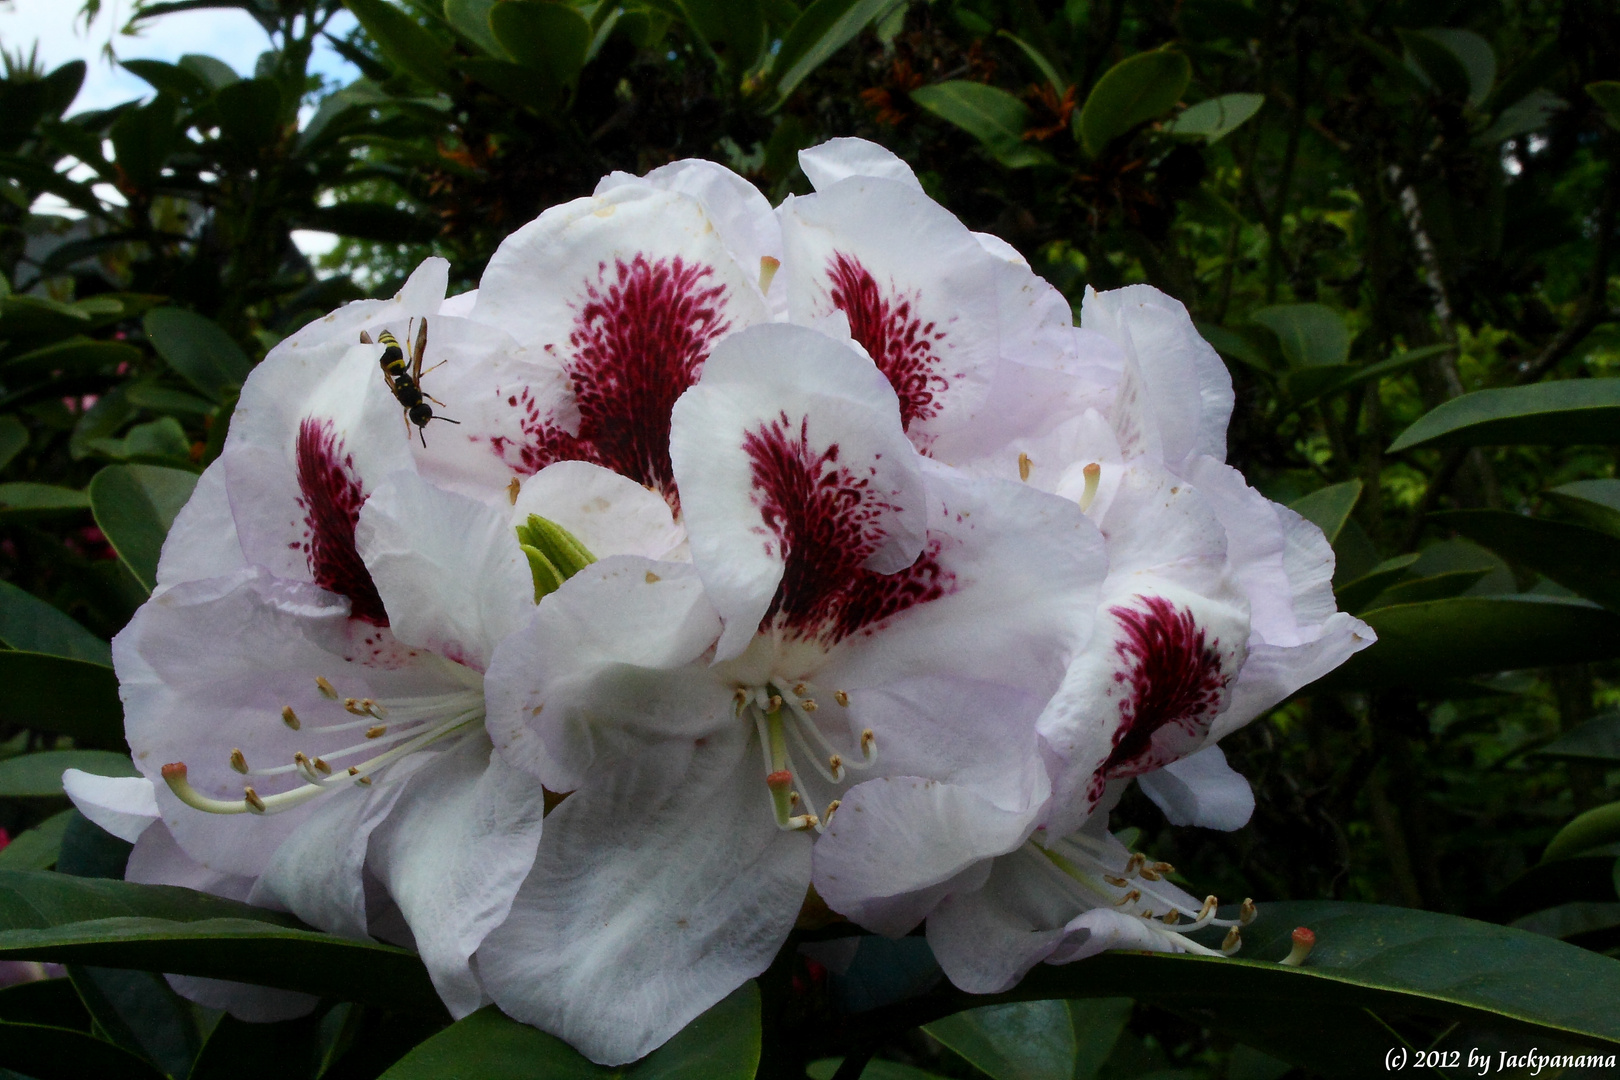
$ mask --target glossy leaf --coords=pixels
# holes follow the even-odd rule
[[[220,89],[215,96],[222,142],[244,159],[254,160],[262,153],[263,148],[278,141],[283,121],[284,103],[280,86],[270,78],[253,78],[240,80]]]
[[[874,19],[892,6],[892,0],[818,0],[808,6],[786,32],[774,61],[778,101],[785,100],[805,78],[856,37]]]
[[[1330,544],[1336,542],[1362,493],[1363,486],[1360,480],[1352,480],[1320,489],[1305,496],[1290,504],[1289,508],[1319,527]]]
[[[1186,56],[1177,52],[1161,50],[1137,54],[1114,65],[1094,85],[1078,115],[1077,129],[1086,152],[1093,156],[1100,154],[1109,143],[1141,124],[1168,112],[1180,98],[1191,77],[1191,66]]]
[[[178,62],[179,66],[194,73],[216,91],[239,80],[240,76],[228,65],[213,57],[200,54],[183,54]]]
[[[0,761],[0,797],[46,797],[63,795],[61,777],[66,768],[74,768],[89,773],[106,776],[138,776],[128,755],[101,750],[52,750],[23,754]]]
[[[1620,610],[1620,539],[1598,530],[1564,522],[1542,520],[1501,510],[1455,510],[1431,515],[1432,520],[1496,552],[1505,559],[1537,571],[1557,583],[1612,610]]]
[[[1398,30],[1397,34],[1405,47],[1409,63],[1413,64],[1421,71],[1427,82],[1442,94],[1459,99],[1468,98],[1472,88],[1468,71],[1461,59],[1438,40],[1417,31]]]
[[[119,745],[122,740],[122,712],[118,697],[116,676],[110,666],[57,656],[22,651],[0,650],[0,685],[7,689],[0,697],[0,722],[73,737],[91,745]]]
[[[89,484],[90,501],[96,522],[126,565],[149,592],[153,587],[162,544],[174,519],[195,488],[197,475],[186,471],[147,465],[117,465],[101,469]]]
[[[1049,59],[1037,48],[1009,31],[1003,29],[998,31],[997,35],[1010,41],[1019,48],[1036,68],[1056,95],[1062,99],[1069,86],[1069,81],[1057,70]]]
[[[759,60],[766,45],[766,24],[759,0],[675,0],[686,15],[688,24],[721,61],[735,73],[747,72]]]
[[[111,653],[109,644],[92,634],[75,620],[61,610],[8,582],[0,581],[0,640],[13,649],[74,658],[111,666]]]
[[[299,226],[313,230],[330,232],[356,239],[390,243],[422,243],[430,241],[439,234],[439,225],[394,204],[353,200],[326,207],[315,207],[304,210],[298,216]],[[519,74],[527,87],[544,86],[552,87],[552,94],[560,84],[537,79],[533,70],[519,65],[493,60],[485,60],[479,70],[495,65],[503,70],[510,69]]]
[[[159,412],[191,414],[201,416],[211,414],[215,408],[215,404],[189,392],[142,381],[129,384],[125,397],[131,406]]]
[[[1320,901],[1261,903],[1259,919],[1244,929],[1244,949],[1238,958],[1218,959],[1189,955],[1110,953],[1070,965],[1037,967],[1005,1000],[1126,996],[1210,1021],[1274,1056],[1332,1076],[1366,1076],[1369,1061],[1381,1063],[1390,1037],[1378,1023],[1353,1023],[1367,1009],[1378,1015],[1416,1014],[1497,1026],[1509,1022],[1529,1037],[1572,1039],[1612,1052],[1620,1049],[1620,1018],[1608,1004],[1620,991],[1620,961],[1537,935],[1449,915],[1375,905]],[[1295,926],[1311,927],[1318,943],[1303,968],[1276,964],[1290,950],[1290,934]],[[1346,1039],[1323,1027],[1349,1029],[1367,1043],[1359,1054],[1345,1055]],[[1300,1024],[1301,1016],[1333,1016],[1335,1025]],[[1224,1001],[1236,1007],[1212,1012],[1210,1006]]]
[[[518,63],[533,70],[559,86],[572,85],[581,70],[591,39],[590,25],[581,13],[566,5],[546,0],[504,0],[488,15],[492,32],[506,53]]]
[[[86,1033],[55,1027],[0,1022],[0,1067],[40,1080],[84,1080],[93,1076],[97,1080],[164,1080],[164,1074],[140,1057]]]
[[[860,1080],[946,1080],[937,1074],[905,1064],[878,1059],[871,1059],[860,1073]],[[832,1080],[843,1063],[843,1058],[827,1058],[810,1062],[806,1071],[811,1080]]]
[[[1034,1001],[969,1010],[926,1025],[925,1031],[994,1080],[1072,1080],[1075,1073],[1076,1040],[1066,1001]]]
[[[1363,619],[1378,633],[1378,642],[1349,660],[1319,684],[1327,688],[1371,688],[1421,684],[1516,669],[1620,658],[1620,618],[1591,603],[1532,595],[1509,596],[1468,596],[1383,607],[1366,613]]]
[[[1287,378],[1289,392],[1297,404],[1305,404],[1317,397],[1344,392],[1369,381],[1377,381],[1398,374],[1423,361],[1453,349],[1448,343],[1401,352],[1378,363],[1362,366],[1348,364],[1309,368],[1290,372]]]
[[[421,1043],[383,1075],[382,1080],[436,1080],[459,1073],[487,1080],[752,1080],[758,1067],[760,1050],[760,998],[757,986],[750,981],[693,1021],[667,1043],[633,1065],[613,1069],[594,1064],[559,1038],[508,1018],[494,1006],[487,1006]]]
[[[454,29],[480,48],[487,54],[499,58],[509,58],[496,37],[491,25],[491,13],[498,0],[444,0],[444,12],[446,20]]]
[[[1010,168],[1026,167],[1049,161],[1049,156],[1037,148],[1022,141],[1022,134],[1029,124],[1029,109],[1019,98],[999,88],[966,80],[953,80],[921,87],[911,92],[912,99],[921,107],[973,135],[999,161]]]
[[[46,979],[0,988],[0,1021],[44,1025],[88,1032],[91,1027],[91,1020],[77,994],[66,979]]]
[[[1572,482],[1547,491],[1545,495],[1563,510],[1582,519],[1583,523],[1614,536],[1620,536],[1620,480],[1604,478]]]
[[[345,4],[395,68],[440,89],[453,90],[456,84],[447,64],[447,43],[420,25],[407,13],[385,0],[343,0]]]
[[[0,483],[0,516],[47,515],[73,512],[88,509],[90,504],[87,491],[44,484],[26,482]]]
[[[114,369],[121,364],[134,364],[144,359],[141,350],[122,342],[93,340],[85,337],[75,337],[11,357],[4,364],[5,371],[14,376],[42,377],[58,371],[75,373]]]
[[[7,414],[0,417],[0,469],[11,463],[21,451],[27,447],[29,439],[27,428],[13,415]]]
[[[1076,1044],[1073,1080],[1095,1080],[1115,1048],[1134,1009],[1134,1003],[1128,998],[1093,998],[1069,1002],[1070,1021]]]
[[[1466,81],[1466,97],[1470,105],[1479,108],[1490,94],[1496,80],[1497,64],[1495,54],[1487,40],[1471,30],[1435,28],[1419,31],[1420,35],[1437,43],[1451,54],[1462,67]]]
[[[1166,125],[1165,131],[1173,135],[1199,137],[1211,144],[1219,141],[1257,114],[1265,101],[1264,94],[1248,93],[1233,93],[1219,96],[1191,106]]]
[[[419,959],[405,950],[369,941],[357,941],[300,928],[292,917],[176,887],[146,885],[44,872],[0,872],[0,959],[32,959],[158,971],[237,980],[439,1016],[443,1012]]]
[[[145,81],[158,91],[167,93],[180,100],[204,100],[213,93],[214,88],[195,71],[175,64],[153,59],[121,59],[119,64]]]
[[[0,870],[21,871],[44,871],[56,864],[63,836],[77,811],[69,810],[54,815],[33,828],[18,834],[4,848],[0,848]]]
[[[1268,328],[1276,334],[1284,356],[1293,367],[1304,368],[1345,364],[1348,358],[1351,338],[1342,316],[1331,308],[1317,303],[1273,305],[1259,309],[1250,316],[1251,320]]]
[[[1526,386],[1475,391],[1447,401],[1420,418],[1391,444],[1390,454],[1424,446],[1479,446],[1509,444],[1553,445],[1606,444],[1620,443],[1620,378],[1593,378],[1539,383]]]
[[[1370,571],[1350,581],[1335,587],[1335,594],[1340,608],[1353,614],[1358,613],[1386,589],[1404,577],[1409,569],[1419,558],[1418,554],[1412,553],[1381,562]]]
[[[1363,609],[1368,610],[1402,604],[1409,604],[1449,598],[1462,595],[1491,572],[1485,569],[1465,569],[1412,578],[1391,585]]]
[[[321,1013],[308,1016],[280,1022],[260,1023],[238,1020],[228,1014],[222,1017],[209,1034],[185,1080],[313,1080],[319,1067],[319,1037]]]
[[[253,364],[232,338],[215,322],[193,312],[171,306],[149,310],[142,321],[146,337],[158,353],[170,367],[212,400],[217,401],[229,391],[241,387]]]
[[[1588,719],[1578,727],[1536,751],[1538,755],[1558,758],[1595,760],[1620,763],[1620,712],[1608,712]]]
[[[169,1076],[187,1075],[201,1042],[190,1006],[177,996],[160,974],[152,972],[76,965],[68,967],[68,975],[95,1022],[98,1032],[115,1044],[158,1065]]]
[[[1620,801],[1589,810],[1579,815],[1563,827],[1548,844],[1542,855],[1543,863],[1573,857],[1603,845],[1620,842]]]
[[[83,441],[85,450],[117,460],[153,463],[176,463],[189,461],[191,444],[178,420],[171,416],[164,416],[154,421],[133,426],[122,438],[91,438]]]

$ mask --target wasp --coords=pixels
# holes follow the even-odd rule
[[[405,351],[389,330],[382,330],[375,342],[364,330],[359,337],[363,344],[382,344],[385,348],[379,359],[380,368],[392,394],[404,409],[408,433],[410,424],[416,424],[424,449],[426,445],[424,429],[429,422],[435,419],[456,424],[460,422],[434,413],[427,400],[444,404],[421,390],[422,365],[427,341],[427,322],[424,317],[413,345],[409,365],[406,360]]]

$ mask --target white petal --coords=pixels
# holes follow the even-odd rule
[[[670,447],[694,559],[710,599],[727,624],[716,655],[723,660],[737,656],[755,636],[795,551],[802,557],[823,533],[846,530],[851,562],[838,573],[862,567],[884,574],[911,565],[922,547],[924,496],[915,453],[901,434],[895,392],[869,362],[851,349],[804,328],[781,324],[755,327],[727,338],[712,355],[701,382],[676,403]],[[806,580],[806,588],[834,588],[840,582]],[[781,601],[791,618],[795,596]],[[834,560],[846,554],[842,549],[821,554]],[[832,570],[818,567],[822,579]]]
[[[160,817],[153,783],[144,777],[105,777],[71,768],[64,771],[62,782],[64,791],[84,816],[112,835],[133,843]]]
[[[1253,813],[1255,801],[1249,782],[1227,764],[1224,754],[1217,745],[1209,745],[1199,752],[1138,777],[1138,784],[1175,826],[1192,825],[1224,831],[1233,831],[1245,825]]]
[[[600,182],[593,194],[602,196],[617,188],[641,184],[660,190],[684,194],[698,201],[714,224],[723,242],[741,267],[759,272],[764,259],[782,260],[780,230],[769,202],[752,183],[726,167],[704,159],[683,159],[653,170],[638,178],[622,172],[614,172]]]
[[[522,482],[520,493],[512,510],[513,525],[523,524],[530,514],[538,514],[568,529],[598,559],[616,555],[638,555],[655,560],[688,561],[685,529],[675,521],[667,501],[636,482],[599,466],[579,460],[553,463]]]
[[[224,980],[168,974],[164,976],[173,990],[182,997],[206,1008],[223,1010],[237,1019],[252,1023],[274,1023],[309,1015],[320,1003],[320,998],[312,995]]]
[[[488,505],[438,489],[410,472],[399,472],[378,486],[361,511],[355,540],[389,615],[391,629],[398,640],[483,671],[499,642],[525,622],[533,609],[533,586],[529,568],[505,515]]]
[[[225,485],[224,465],[217,458],[202,474],[192,495],[175,519],[164,541],[156,575],[157,592],[181,580],[193,580],[229,574],[246,566]]]
[[[371,836],[368,868],[380,878],[412,929],[414,942],[442,998],[454,1017],[460,1018],[488,1002],[468,961],[488,933],[508,916],[513,898],[533,863],[542,828],[544,794],[539,782],[501,762],[481,733],[467,737],[417,772],[386,820]]]
[[[473,289],[445,299],[440,306],[438,313],[441,317],[451,317],[464,318],[470,316],[476,304],[478,289]]]
[[[1064,924],[1074,913],[1072,901],[1052,886],[1049,873],[1035,862],[1043,857],[1028,848],[996,860],[988,878],[979,889],[962,889],[942,901],[927,919],[927,939],[939,963],[954,986],[971,993],[1001,993],[1011,988],[1036,964],[1045,959],[1062,942]]]
[[[631,556],[614,556],[591,564],[542,601],[529,623],[498,647],[485,681],[489,734],[505,760],[561,792],[579,787],[596,758],[601,739],[621,725],[655,738],[680,733],[699,738],[712,727],[735,723],[729,689],[703,666],[691,666],[713,646],[721,626],[690,564],[658,563]]]
[[[476,957],[479,973],[504,1013],[558,1035],[599,1063],[620,1065],[648,1053],[732,990],[767,967],[793,927],[809,881],[810,837],[782,832],[774,825],[755,750],[740,723],[705,740],[656,742],[594,774],[548,818],[538,858],[505,923],[487,936]]]
[[[1119,403],[1125,430],[1144,429],[1143,452],[1159,454],[1164,463],[1175,469],[1192,456],[1202,454],[1224,462],[1227,425],[1234,401],[1230,376],[1216,351],[1198,335],[1183,305],[1150,286],[1136,285],[1100,294],[1088,288],[1082,308],[1082,326],[1102,333],[1119,343],[1135,363],[1137,387],[1132,391],[1129,367]]]
[[[1356,653],[1374,643],[1376,635],[1368,625],[1353,616],[1340,612],[1330,618],[1315,641],[1292,647],[1254,645],[1236,682],[1229,707],[1211,729],[1209,741],[1219,739],[1280,703],[1298,690],[1332,671]]]
[[[1087,911],[1073,919],[1064,928],[1064,938],[1046,961],[1055,964],[1070,963],[1113,949],[1171,952],[1185,951],[1174,947],[1175,935],[1156,932],[1140,917],[1108,909],[1097,908]]]
[[[818,192],[844,179],[855,176],[879,178],[901,182],[921,191],[921,186],[910,166],[900,158],[876,143],[854,137],[839,137],[798,152],[799,165]]]

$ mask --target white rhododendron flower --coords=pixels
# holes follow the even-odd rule
[[[461,438],[451,424],[407,428],[401,404],[382,375],[383,344],[360,341],[390,329],[401,342],[425,317],[449,367],[461,361],[452,342],[488,340],[493,332],[443,313],[445,263],[430,259],[395,300],[352,304],[279,345],[245,383],[222,457],[208,469],[168,536],[153,597],[113,642],[130,746],[143,779],[114,784],[70,773],[67,786],[87,815],[136,843],[129,870],[132,880],[184,884],[292,912],[315,926],[349,936],[376,934],[416,945],[452,1013],[462,1016],[486,1001],[468,961],[488,930],[501,921],[534,858],[545,797],[538,783],[493,755],[484,728],[483,672],[499,640],[522,623],[533,606],[533,584],[514,535],[504,490],[483,501],[430,484],[434,453]],[[190,981],[181,988],[250,1016],[283,1015],[288,1001]],[[444,380],[445,410],[461,406]]]
[[[489,671],[490,727],[501,754],[569,797],[550,816],[537,862],[506,923],[487,938],[476,959],[485,984],[507,1013],[559,1033],[598,1061],[617,1063],[642,1055],[771,961],[793,925],[812,879],[830,906],[874,927],[913,925],[927,912],[914,897],[1025,839],[1048,792],[1033,723],[1088,628],[1103,565],[1100,537],[1074,505],[1009,481],[968,478],[927,461],[906,441],[898,396],[866,356],[808,328],[760,325],[725,338],[674,410],[670,456],[693,563],[620,556],[595,563],[542,602],[528,626],[501,646]]]

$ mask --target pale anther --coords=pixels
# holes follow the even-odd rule
[[[286,706],[282,708],[281,716],[283,721],[286,726],[292,730],[296,731],[300,729],[301,723],[299,718],[290,706]]]
[[[840,806],[842,801],[834,799],[829,803],[824,816],[824,820],[828,825],[831,822],[833,815]]]
[[[647,584],[654,584],[660,581],[662,579],[658,575],[651,571],[647,571],[644,576],[644,579]]]
[[[1032,462],[1027,453],[1021,452],[1018,456],[1018,470],[1021,481],[1028,481],[1031,472]]]
[[[782,703],[782,698],[778,695],[771,695],[768,700],[768,706],[766,710],[767,713],[774,713],[780,710]]]
[[[367,739],[374,739],[386,734],[388,728],[384,725],[378,725],[367,729],[365,735]]]
[[[1079,502],[1080,509],[1085,512],[1089,509],[1096,495],[1100,477],[1100,465],[1096,463],[1090,463],[1083,469],[1084,487]]]
[[[1200,921],[1209,917],[1215,910],[1218,906],[1218,898],[1212,894],[1207,896],[1201,908],[1197,917]]]
[[[513,476],[509,482],[507,489],[507,493],[510,504],[515,505],[521,489],[521,481],[519,477]]]
[[[1221,945],[1222,954],[1231,955],[1237,952],[1241,947],[1241,933],[1237,926],[1231,927]]]
[[[1124,878],[1110,875],[1104,875],[1106,881],[1111,885],[1122,888],[1128,884],[1128,880]]]
[[[1146,856],[1139,852],[1132,854],[1128,860],[1124,872],[1127,877],[1135,876],[1142,869],[1146,862]]]
[[[230,754],[229,759],[231,767],[239,773],[246,774],[249,770],[244,753],[238,748],[233,748]]]
[[[1123,906],[1135,903],[1141,899],[1141,894],[1140,890],[1132,889],[1125,893],[1120,899],[1115,902],[1115,906]]]
[[[806,698],[800,702],[800,707],[807,713],[814,713],[818,708],[817,703],[812,699]]]
[[[1252,898],[1246,898],[1241,905],[1239,918],[1242,925],[1247,925],[1253,921],[1257,915],[1257,908]]]
[[[252,811],[261,814],[265,813],[266,809],[265,804],[252,787],[250,786],[244,788],[244,800]]]
[[[805,683],[801,682],[794,685],[792,691],[795,696],[802,697],[809,692],[809,686]]]
[[[844,690],[837,690],[834,695],[837,704],[846,708],[849,704],[849,695]]]
[[[1163,917],[1163,921],[1168,925],[1174,925],[1180,921],[1180,913],[1178,909],[1173,908]]]
[[[321,758],[317,757],[312,760],[313,766],[319,771],[323,773],[330,774],[332,770],[330,765]]]
[[[315,680],[317,686],[322,695],[330,700],[337,700],[339,695],[333,686],[326,678],[317,676]]]

